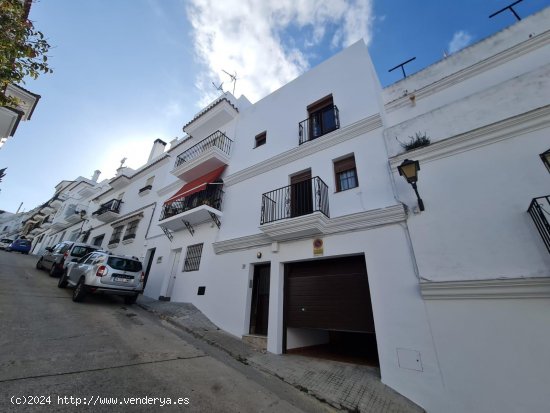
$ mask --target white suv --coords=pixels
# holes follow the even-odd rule
[[[138,258],[112,254],[104,251],[95,251],[75,262],[69,262],[58,282],[58,288],[64,288],[68,285],[75,287],[72,299],[76,302],[82,302],[88,293],[102,293],[123,296],[126,304],[133,304],[143,289],[143,282],[144,276],[142,264]]]

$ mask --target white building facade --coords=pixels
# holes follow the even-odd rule
[[[72,236],[116,253],[141,257],[147,276],[145,295],[158,299],[192,303],[224,331],[265,346],[270,353],[307,353],[309,348],[327,348],[380,367],[381,381],[431,412],[544,412],[550,404],[546,383],[550,381],[550,362],[544,345],[550,338],[550,276],[549,173],[539,155],[550,149],[550,63],[550,8],[382,90],[364,42],[360,41],[256,103],[225,93],[184,125],[185,137],[166,144],[156,140],[147,163],[137,170],[121,167],[114,179],[77,181],[63,186],[63,205],[57,210],[53,224],[35,245],[35,251]],[[426,207],[420,211],[416,194],[396,169],[406,159],[420,162],[418,189]],[[400,143],[418,134],[430,137],[431,144],[405,152]]]

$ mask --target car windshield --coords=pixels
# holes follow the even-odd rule
[[[30,245],[30,241],[26,240],[18,240],[18,243],[23,246],[27,246]]]
[[[91,247],[81,246],[75,246],[72,251],[71,254],[72,256],[77,257],[82,257],[86,255],[91,252],[95,251],[96,249]]]
[[[10,239],[1,239],[0,242],[5,243],[11,243],[14,242]]]
[[[141,262],[135,260],[119,257],[109,257],[107,264],[111,267],[116,270],[124,271],[137,272],[142,270],[142,266]]]

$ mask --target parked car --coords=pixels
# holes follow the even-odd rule
[[[8,238],[2,238],[4,239],[0,239],[0,249],[7,249],[9,245],[13,242],[13,240]]]
[[[47,247],[45,253],[40,258],[36,264],[36,269],[45,269],[49,271],[51,277],[53,277],[61,275],[69,262],[73,262],[98,249],[96,246],[70,241],[64,241],[57,244],[53,247]]]
[[[100,293],[123,296],[126,304],[133,304],[143,289],[144,272],[142,264],[138,258],[112,254],[105,251],[95,251],[75,262],[69,262],[66,267],[58,282],[58,288],[64,288],[68,286],[75,286],[72,298],[75,302],[82,302],[88,293]]]
[[[14,251],[19,252],[24,254],[28,254],[31,249],[31,241],[27,239],[23,238],[19,238],[12,242],[6,249],[8,251]]]

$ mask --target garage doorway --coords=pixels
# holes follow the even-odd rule
[[[375,330],[365,259],[363,255],[290,263],[285,265],[283,353],[292,353],[377,366],[379,365]]]
[[[252,293],[249,334],[254,335],[267,336],[268,330],[269,308],[270,278],[270,264],[263,264],[261,265],[255,265],[252,283]]]

